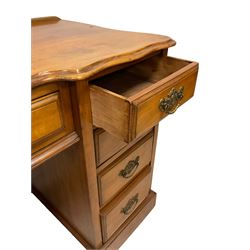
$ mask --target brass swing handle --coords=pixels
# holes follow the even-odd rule
[[[140,157],[138,156],[134,159],[136,160],[132,160],[127,163],[126,167],[119,172],[119,176],[123,177],[124,178],[130,178],[134,174],[137,169],[139,165],[139,161]]]
[[[121,209],[121,213],[124,213],[122,214],[127,215],[131,213],[135,208],[139,200],[139,195],[138,193],[128,201],[125,207]]]
[[[180,105],[180,101],[184,96],[184,87],[182,86],[179,89],[179,90],[174,89],[176,88],[172,88],[167,97],[163,98],[160,100],[159,109],[167,114],[172,114],[177,110]]]

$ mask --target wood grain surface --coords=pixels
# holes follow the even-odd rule
[[[140,135],[154,126],[168,115],[159,109],[160,100],[168,95],[172,88],[184,87],[184,96],[179,104],[181,105],[193,96],[194,92],[198,69],[198,63],[175,58],[168,57],[162,54],[158,54],[144,61],[129,67],[91,81],[90,91],[92,107],[92,112],[94,125],[101,127],[110,133],[126,142],[130,142]]]
[[[148,195],[150,190],[151,180],[151,169],[152,168],[148,167],[134,180],[128,188],[127,188],[109,204],[101,210],[101,216],[103,235],[104,242],[106,242],[112,235],[129,217]],[[127,206],[130,202],[136,195],[137,197],[137,202],[133,202],[135,203],[130,205],[132,206]],[[128,208],[127,213],[122,212],[123,210]]]
[[[128,144],[121,140],[120,140],[116,137],[112,135],[104,130],[99,128],[98,128],[94,130],[94,134],[95,150],[96,159],[97,167],[119,151]]]
[[[166,36],[115,30],[64,20],[54,16],[32,19],[32,186],[33,192],[45,205],[87,249],[118,249],[147,215],[155,205],[156,195],[151,188],[158,129],[158,123],[170,113],[158,107],[163,97],[168,99],[173,88],[184,87],[184,95],[174,107],[177,108],[193,96],[198,70],[198,63],[167,56],[168,48],[175,45],[175,41]]]
[[[73,121],[71,103],[71,99],[69,91],[69,84],[66,82],[58,82],[56,83],[51,83],[41,86],[32,89],[32,105],[31,103],[32,111],[32,153],[35,153],[44,148],[50,145],[63,137],[68,135],[74,131],[74,125]]]
[[[102,247],[101,249],[114,250],[119,249],[120,247],[127,239],[151,211],[154,207],[156,202],[156,193],[151,190],[149,194],[145,200],[141,203],[135,211],[119,228],[109,239]]]
[[[93,132],[88,85],[86,81],[82,81],[70,85],[70,92],[72,102],[72,112],[74,120],[76,134],[79,136],[80,140],[60,153],[42,163],[39,167],[32,169],[32,184],[35,194],[39,193],[39,198],[42,197],[42,201],[59,216],[56,216],[65,224],[69,225],[73,234],[77,231],[82,242],[86,242],[86,245],[92,246],[96,249],[102,245],[102,238],[100,225],[98,192],[96,167],[95,160],[93,136]]]
[[[120,157],[116,159],[113,163],[102,172],[98,175],[99,187],[100,204],[103,205],[109,201],[127,185],[140,173],[142,169],[151,164],[150,163],[152,158],[153,136],[149,134],[141,140],[134,146],[128,151]],[[129,178],[125,178],[119,175],[121,171],[125,169],[128,163],[129,162],[134,160],[139,157],[138,163],[138,167],[132,173]]]
[[[130,62],[143,57],[153,52],[170,47],[175,45],[175,41],[166,36],[115,30],[99,27],[92,25],[63,20],[55,17],[43,18],[33,20],[32,25],[32,86],[41,84],[45,82],[57,80],[79,80],[88,78],[97,73],[107,68],[124,63]]]

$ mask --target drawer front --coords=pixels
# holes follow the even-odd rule
[[[97,167],[98,166],[100,165],[115,154],[128,144],[127,143],[105,131],[106,130],[100,129],[99,128],[94,130],[95,154],[96,156]]]
[[[51,144],[57,140],[68,134],[73,131],[73,120],[71,110],[70,98],[68,89],[64,83],[60,86],[55,84],[47,86],[47,89],[43,87],[33,90],[31,94],[35,97],[32,101],[32,153],[36,152],[41,149]],[[39,97],[39,93],[44,95]]]
[[[90,93],[92,105],[93,121],[95,126],[101,127],[115,136],[126,142],[130,142],[157,124],[162,119],[168,115],[173,113],[176,109],[193,96],[195,87],[198,69],[198,64],[194,62],[168,57],[162,55],[158,55],[127,68],[95,80],[91,81]]]
[[[108,240],[112,235],[129,217],[143,201],[148,195],[150,190],[151,184],[151,171],[149,167],[148,167],[136,178],[135,182],[120,195],[101,211],[101,218],[103,237],[104,242]]]
[[[141,140],[120,157],[113,163],[102,172],[98,175],[98,179],[100,199],[100,204],[103,205],[109,201],[130,182],[140,173],[140,171],[150,164],[152,155],[153,139],[152,133],[150,133]]]
[[[145,99],[141,101],[139,100],[134,103],[136,111],[136,123],[134,127],[134,137],[136,137],[148,129],[157,124],[164,118],[168,115],[172,114],[183,104],[191,98],[194,94],[197,75],[197,71],[194,71],[189,75],[181,79],[174,81],[170,84],[168,82],[160,88],[154,92],[152,92],[148,98],[142,98]]]
[[[35,143],[38,141],[43,139],[50,135],[54,134],[63,129],[63,126],[62,113],[59,101],[59,95],[58,93],[54,93],[47,96],[40,98],[39,98],[32,103],[32,142]]]

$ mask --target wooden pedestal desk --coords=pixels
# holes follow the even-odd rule
[[[166,36],[121,31],[108,29],[86,24],[62,20],[56,17],[47,17],[32,19],[32,191],[41,201],[87,249],[118,249],[155,205],[156,195],[151,189],[152,176],[157,137],[158,122],[173,112],[193,96],[198,70],[198,63],[166,56],[168,48],[175,45],[175,41]]]

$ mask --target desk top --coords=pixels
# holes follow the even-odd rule
[[[86,79],[103,70],[113,66],[139,59],[155,51],[168,48],[175,45],[175,41],[166,36],[133,32],[122,31],[109,29],[81,23],[63,20],[57,17],[32,18],[32,87],[48,82],[62,80],[79,80]]]

